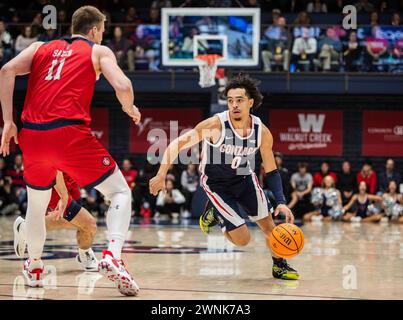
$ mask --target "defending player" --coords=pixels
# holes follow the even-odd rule
[[[259,118],[250,114],[252,108],[256,109],[261,104],[262,96],[258,89],[258,82],[245,75],[238,75],[230,80],[225,89],[227,99],[228,111],[222,112],[199,123],[195,128],[171,142],[164,154],[158,173],[150,182],[150,191],[154,196],[160,190],[165,188],[165,179],[169,167],[177,157],[179,152],[188,148],[203,140],[202,160],[200,166],[202,186],[216,210],[208,210],[201,220],[202,230],[206,232],[214,223],[219,222],[223,232],[229,241],[238,246],[246,246],[250,240],[250,234],[238,207],[238,203],[244,208],[251,220],[255,221],[268,238],[275,225],[269,211],[274,212],[259,184],[258,179],[251,166],[254,162],[256,153],[260,151],[269,186],[274,195],[278,205],[275,211],[276,216],[282,211],[286,216],[286,221],[292,223],[294,218],[286,203],[282,188],[281,179],[276,166],[272,150],[273,138],[267,127],[263,125]],[[298,273],[287,264],[286,260],[273,256],[273,276],[282,279],[298,279]]]
[[[117,165],[111,156],[91,133],[90,126],[90,106],[96,81],[102,73],[113,88],[124,111],[138,124],[141,117],[137,107],[133,105],[134,96],[131,82],[119,67],[114,54],[108,47],[100,45],[105,27],[105,17],[96,7],[84,6],[74,12],[71,25],[72,37],[46,42],[35,42],[4,66],[0,73],[0,98],[3,111],[4,126],[0,150],[4,156],[9,154],[9,143],[12,138],[20,145],[24,158],[24,178],[27,184],[28,202],[26,218],[26,235],[29,259],[24,263],[29,285],[41,287],[44,267],[41,258],[46,237],[45,218],[44,213],[48,205],[57,170],[67,173],[82,187],[87,188],[95,187],[111,202],[106,219],[109,243],[108,250],[103,251],[103,258],[99,263],[99,271],[116,285],[121,293],[127,295],[135,295],[140,291],[138,286],[125,267],[121,257],[122,248],[129,228],[131,216],[131,191]],[[17,138],[17,128],[13,121],[13,92],[16,75],[29,74],[27,93],[21,118],[23,127]]]
[[[96,220],[88,211],[79,204],[81,196],[79,188],[75,181],[68,176],[58,171],[56,179],[56,184],[52,191],[52,196],[48,206],[48,211],[46,214],[46,231],[65,229],[77,229],[76,239],[79,248],[76,260],[84,271],[98,271],[98,261],[91,247],[97,230]],[[19,216],[14,223],[14,248],[15,252],[18,257],[23,257],[26,250],[25,220]]]

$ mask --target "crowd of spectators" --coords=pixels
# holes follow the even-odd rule
[[[370,161],[365,161],[358,172],[352,172],[350,162],[346,160],[342,162],[340,170],[332,170],[328,161],[323,161],[318,172],[309,173],[309,164],[305,162],[298,163],[297,172],[291,174],[284,166],[282,154],[276,153],[275,158],[282,178],[284,192],[289,206],[298,217],[308,221],[317,219],[332,220],[340,219],[345,221],[358,220],[379,222],[382,218],[403,223],[403,182],[402,177],[395,167],[394,159],[386,159],[385,167],[376,172]],[[266,186],[263,167],[260,176],[260,181],[267,195],[271,201],[276,202]]]
[[[403,1],[357,0],[353,1],[335,0],[317,0],[313,1],[297,0],[235,0],[217,1],[211,0],[155,1],[145,1],[135,7],[132,2],[123,0],[93,1],[90,3],[97,5],[107,17],[107,23],[105,35],[105,44],[115,52],[119,65],[127,71],[142,70],[157,71],[163,69],[161,62],[161,38],[160,34],[161,8],[166,7],[204,6],[219,7],[260,7],[269,19],[262,19],[261,54],[261,68],[265,71],[288,71],[292,72],[305,71],[385,71],[400,72],[403,67],[403,40],[397,36],[392,39],[386,39],[381,28],[385,26],[403,29],[400,12],[403,8]],[[37,0],[25,6],[21,3],[4,3],[0,17],[0,67],[25,48],[35,41],[48,41],[69,34],[69,23],[72,12],[87,1],[70,2],[63,0],[54,1],[44,0]],[[355,5],[359,13],[368,15],[367,27],[358,32],[354,30],[347,31],[340,27],[342,23],[325,26],[313,22],[312,16],[322,13],[341,13],[344,6],[349,4]],[[41,9],[48,3],[55,4],[58,9],[57,16],[57,30],[43,30]],[[389,16],[391,21],[379,23],[384,15]],[[289,14],[294,14],[292,20],[287,21]]]
[[[282,180],[285,197],[296,218],[307,220],[323,219],[328,220],[334,220],[339,209],[339,220],[355,220],[360,217],[365,221],[378,221],[386,216],[394,221],[403,222],[403,178],[396,168],[394,159],[387,159],[384,167],[376,171],[370,161],[364,162],[359,172],[353,172],[349,160],[343,161],[339,169],[332,169],[329,162],[323,161],[318,171],[311,173],[308,163],[302,162],[298,163],[296,172],[292,172],[285,167],[282,154],[275,152],[275,158]],[[195,164],[181,165],[174,165],[170,167],[166,180],[166,189],[162,191],[155,197],[150,195],[148,185],[149,180],[155,175],[158,167],[147,163],[134,169],[130,158],[125,158],[119,166],[133,194],[132,215],[146,219],[152,218],[166,220],[195,218],[200,212],[196,213],[192,212],[192,201],[197,191],[201,189],[198,168]],[[7,166],[4,158],[0,158],[0,215],[25,214],[27,201],[26,187],[23,178],[23,166],[21,154],[16,154],[11,165]],[[108,209],[109,204],[96,189],[89,190],[81,189],[82,203],[94,216],[103,217]],[[275,205],[274,197],[268,189],[263,167],[261,167],[259,177],[260,183],[271,202]],[[397,207],[393,208],[396,203]]]

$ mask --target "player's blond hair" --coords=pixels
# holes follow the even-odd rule
[[[99,27],[101,23],[105,21],[106,19],[105,15],[101,11],[95,7],[91,6],[82,6],[75,11],[72,17],[72,23],[71,30],[73,34],[78,34],[87,35],[94,26]]]

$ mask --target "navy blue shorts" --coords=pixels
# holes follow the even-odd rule
[[[269,215],[269,211],[273,213],[273,208],[259,184],[258,177],[254,174],[241,177],[235,181],[227,182],[219,182],[211,181],[206,175],[202,175],[201,180],[202,185],[209,199],[212,203],[217,211],[221,226],[224,231],[231,231],[245,224],[245,216],[241,212],[239,205],[243,208],[250,220],[255,221],[261,220]]]

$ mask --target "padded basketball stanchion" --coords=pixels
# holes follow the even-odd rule
[[[216,83],[216,81],[217,63],[220,58],[222,58],[222,56],[217,54],[204,54],[202,55],[198,55],[195,57],[199,62],[198,66],[200,75],[199,81],[199,85],[203,88],[213,87]]]

